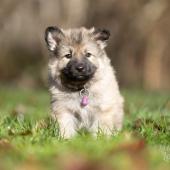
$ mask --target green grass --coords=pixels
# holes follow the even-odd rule
[[[64,140],[59,137],[57,124],[49,118],[50,107],[49,104],[49,96],[47,90],[23,90],[15,88],[9,88],[1,87],[0,90],[0,169],[43,169],[86,170],[91,169],[95,170],[126,169],[169,169],[170,165],[170,93],[154,93],[137,90],[122,90],[122,93],[125,98],[125,113],[126,111],[123,130],[118,134],[108,139],[101,134],[96,140],[88,134],[82,133],[70,140]]]

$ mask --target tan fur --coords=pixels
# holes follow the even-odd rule
[[[96,42],[91,35],[92,30],[94,29],[88,30],[84,28],[79,28],[81,29],[62,30],[65,35],[65,40],[60,44],[58,52],[58,57],[51,57],[49,63],[49,74],[52,80],[50,84],[50,90],[52,102],[51,104],[52,114],[53,118],[57,120],[59,124],[61,136],[65,138],[69,138],[75,135],[78,130],[82,128],[85,128],[95,135],[97,134],[99,130],[100,130],[107,135],[109,135],[116,131],[121,129],[122,125],[123,115],[123,99],[119,91],[118,84],[116,80],[114,71],[110,63],[110,60],[107,56],[104,49],[104,45],[97,43]],[[77,57],[81,58],[82,54],[86,51],[90,52],[93,55],[88,59],[97,66],[97,70],[94,75],[92,79],[85,85],[89,92],[89,104],[83,108],[80,104],[81,98],[79,91],[74,92],[66,90],[62,85],[60,78],[60,72],[62,68],[66,66],[69,61],[69,59],[62,57],[68,53],[70,48],[73,50]],[[74,36],[78,34],[78,33],[82,33],[82,38],[81,43]]]

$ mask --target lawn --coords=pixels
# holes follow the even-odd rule
[[[142,90],[127,90],[123,89],[122,93],[125,98],[125,117],[123,130],[118,134],[114,135],[110,138],[106,138],[101,133],[96,140],[85,132],[81,132],[78,136],[70,140],[64,140],[59,137],[57,124],[49,118],[50,109],[49,104],[49,96],[47,90],[23,90],[15,88],[5,87],[1,87],[0,90],[0,170],[6,169],[9,170],[28,170],[50,169],[69,170],[117,170],[132,169],[136,170],[155,169],[166,170],[170,169],[170,93],[161,92],[163,93],[146,92]]]

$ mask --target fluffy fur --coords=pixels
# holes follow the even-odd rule
[[[110,135],[114,132],[120,130],[122,126],[123,114],[123,99],[119,91],[118,84],[116,80],[114,71],[111,65],[110,60],[107,55],[104,49],[107,41],[110,35],[108,31],[104,30],[88,29],[84,28],[64,30],[60,29],[56,27],[47,27],[45,34],[45,38],[48,48],[51,53],[49,61],[49,76],[51,100],[51,104],[52,114],[53,118],[57,120],[59,124],[61,136],[65,138],[70,138],[76,134],[78,130],[82,128],[86,128],[90,132],[95,135],[96,135],[100,129],[105,135]],[[67,65],[71,59],[66,57],[70,52],[71,49],[73,57],[78,61],[82,61],[83,58],[85,58],[87,53],[91,55],[86,59],[97,68],[94,73],[92,77],[86,81],[78,83],[69,81],[64,83],[62,80],[62,71]],[[83,108],[80,103],[82,98],[79,93],[83,86],[87,88],[89,92],[89,104]]]

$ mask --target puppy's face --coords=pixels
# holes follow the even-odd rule
[[[93,78],[97,69],[99,69],[100,61],[101,61],[102,53],[104,52],[104,48],[109,37],[109,32],[105,30],[95,30],[94,28],[87,30],[89,29],[82,28],[78,29],[62,30],[56,27],[47,27],[45,34],[45,38],[48,48],[52,53],[51,61],[50,62],[51,68],[50,68],[52,76],[55,77],[60,78],[62,83],[67,86],[71,88],[74,86],[77,90],[83,87],[82,86]]]

